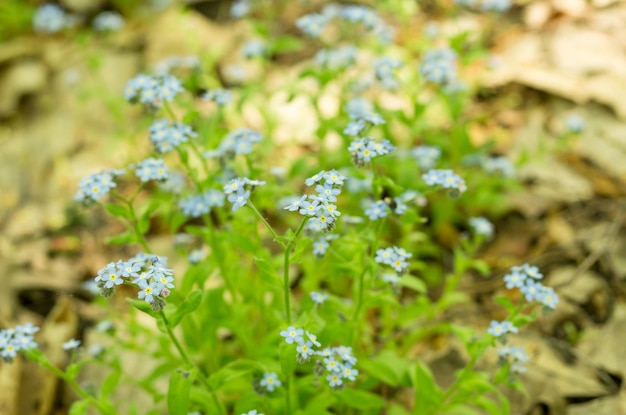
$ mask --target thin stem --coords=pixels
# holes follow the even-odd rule
[[[139,227],[139,221],[134,208],[133,202],[140,190],[137,190],[130,200],[125,198],[115,191],[111,191],[110,194],[125,204],[127,207],[131,216],[130,220],[132,226],[130,226],[135,234],[138,244],[141,245],[145,252],[146,253],[150,253],[152,252],[148,245],[144,235],[140,232]]]
[[[197,365],[193,363],[186,351],[178,340],[170,326],[167,318],[163,310],[161,310],[160,315],[163,320],[168,335],[174,344],[181,357],[188,366],[196,369],[198,377],[201,382],[206,388],[209,392],[214,402],[220,413],[225,413],[216,395],[204,374],[198,367]]]
[[[257,216],[259,219],[265,226],[272,235],[275,241],[279,236],[277,233],[257,209],[250,199],[249,201],[248,199],[247,204],[253,211]],[[284,244],[282,242],[278,241],[279,242],[284,248]]]
[[[288,325],[291,325],[290,293],[289,269],[290,261],[290,255],[292,250],[295,246],[297,242],[298,237],[302,231],[309,217],[304,217],[290,242],[285,249],[284,254],[284,263],[283,274],[284,296],[286,319]]]

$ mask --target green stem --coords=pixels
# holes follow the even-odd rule
[[[290,242],[289,243],[284,252],[284,263],[283,274],[284,296],[286,319],[288,325],[291,325],[290,293],[289,269],[290,261],[290,255],[297,242],[298,237],[304,228],[305,225],[308,220],[308,217],[304,217]]]
[[[218,399],[213,389],[209,383],[208,380],[201,370],[194,364],[189,356],[186,351],[178,340],[170,326],[167,318],[163,310],[161,310],[160,315],[162,319],[168,335],[174,344],[179,354],[184,361],[188,366],[196,369],[197,374],[198,378],[208,391],[221,414],[225,413],[223,408]]]
[[[145,252],[146,253],[150,253],[152,252],[148,245],[144,235],[140,232],[139,227],[139,221],[134,208],[133,202],[142,186],[140,186],[133,196],[129,199],[125,198],[115,191],[111,191],[110,194],[125,204],[127,207],[131,216],[130,221],[132,226],[129,226],[135,234],[138,244],[141,245]]]
[[[277,233],[258,210],[252,202],[253,201],[249,200],[248,199],[247,204],[253,211],[259,219],[265,226],[272,235],[275,241],[279,236]],[[284,249],[284,245],[282,242],[278,241],[283,247]]]

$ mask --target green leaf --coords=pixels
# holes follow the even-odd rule
[[[508,297],[499,296],[494,299],[495,302],[500,305],[504,307],[509,313],[513,313],[517,307],[514,305]]]
[[[303,43],[300,38],[292,36],[281,36],[272,44],[271,48],[273,53],[279,53],[299,51],[302,47]]]
[[[170,328],[175,328],[179,324],[181,320],[185,315],[194,311],[197,309],[201,302],[203,293],[201,290],[195,290],[189,294],[182,304],[168,317],[168,321]]]
[[[69,410],[68,415],[85,415],[87,412],[88,407],[88,403],[83,400],[79,400],[81,401],[75,401],[72,405]]]
[[[191,372],[182,370],[177,370],[171,373],[168,391],[168,407],[170,415],[187,415],[189,408],[191,387],[193,383],[193,377]]]
[[[429,368],[421,362],[417,362],[410,373],[411,379],[415,392],[415,405],[413,413],[416,415],[422,415],[431,414],[442,402],[443,394],[441,390],[435,382],[434,378]]]
[[[258,257],[253,257],[259,271],[259,275],[264,282],[272,286],[279,288],[283,288],[283,283],[281,279],[278,275],[275,269],[270,262],[266,259]]]
[[[142,300],[139,300],[130,298],[126,298],[126,302],[127,301],[134,307],[140,311],[141,311],[155,318],[158,318],[158,313],[152,310],[152,308],[150,304]]]
[[[129,231],[126,231],[122,233],[108,238],[105,241],[106,244],[114,245],[118,245],[129,244],[134,243],[136,240],[135,234]]]
[[[398,356],[395,351],[389,350],[384,350],[379,355],[372,359],[363,358],[359,360],[359,366],[367,372],[371,376],[391,386],[397,387],[403,384],[406,386],[411,386],[408,383],[408,369],[410,365],[408,361]]]
[[[463,404],[464,405],[457,405],[446,410],[446,414],[449,415],[483,415],[482,412],[478,411],[467,405]]]
[[[111,204],[104,204],[104,206],[105,210],[113,216],[115,217],[119,217],[127,219],[132,219],[132,215],[129,209],[125,206],[109,203]]]
[[[218,390],[228,382],[256,371],[264,371],[264,367],[256,361],[250,360],[239,359],[224,366],[210,376],[208,380],[209,384],[214,390]]]
[[[337,401],[337,398],[332,394],[325,393],[325,394],[316,396],[315,399],[311,400],[304,410],[304,414],[309,415],[318,415],[326,414],[330,413],[325,410]]]
[[[104,380],[100,389],[100,396],[105,397],[109,395],[114,391],[120,380],[121,376],[121,371],[117,370],[113,370]]]
[[[349,407],[358,409],[369,410],[384,408],[385,401],[379,396],[370,392],[361,390],[351,389],[344,389],[344,390],[336,394],[337,398],[344,404]]]
[[[415,277],[409,274],[405,274],[400,281],[399,284],[405,287],[410,288],[415,291],[419,293],[426,293],[427,289],[426,284],[422,280]]]

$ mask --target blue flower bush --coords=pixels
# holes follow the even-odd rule
[[[445,321],[450,309],[469,300],[459,289],[460,280],[493,273],[488,264],[479,258],[480,248],[498,232],[488,218],[501,213],[504,192],[515,187],[515,164],[472,142],[467,128],[474,121],[466,111],[473,88],[461,82],[467,49],[481,50],[481,44],[463,44],[454,39],[435,45],[431,37],[395,44],[407,27],[393,27],[384,16],[366,5],[329,3],[293,21],[301,35],[280,34],[257,2],[238,0],[231,5],[232,18],[248,17],[255,35],[243,45],[242,59],[259,62],[266,71],[275,55],[316,47],[297,78],[286,80],[278,89],[242,78],[237,84],[224,84],[214,73],[211,59],[194,61],[190,73],[173,60],[154,73],[142,73],[129,80],[120,96],[141,111],[146,154],[136,154],[136,162],[94,173],[79,182],[75,201],[86,206],[99,205],[126,227],[108,242],[128,247],[126,259],[114,258],[94,275],[95,287],[104,298],[125,297],[130,307],[156,320],[154,332],[136,323],[103,329],[113,337],[131,328],[139,338],[134,346],[158,361],[153,373],[137,382],[154,400],[155,409],[146,413],[257,414],[393,413],[398,414],[509,413],[509,404],[499,385],[522,388],[519,378],[531,356],[514,344],[515,337],[540,309],[551,311],[558,305],[558,297],[534,265],[513,266],[500,285],[513,293],[496,299],[508,316],[475,329]],[[75,379],[86,360],[60,371],[37,348],[32,325],[0,331],[0,355],[9,362],[21,351],[65,380],[80,396],[71,413],[84,413],[90,405],[103,414],[120,413],[109,396],[123,373],[113,353],[123,353],[124,343],[111,350],[94,348],[91,359],[108,363],[112,374],[102,394],[87,392]],[[281,116],[263,98],[277,92],[304,97],[318,120],[312,144],[279,144],[273,140]],[[458,336],[469,358],[447,390],[437,385],[427,365],[412,352],[413,346],[436,335]],[[167,252],[155,252],[153,236],[169,235],[176,247]],[[490,353],[499,359],[492,372],[477,371],[477,363]],[[58,12],[36,17],[36,27],[58,26]],[[245,104],[255,106],[263,121],[254,123],[242,116]],[[320,98],[331,91],[339,103],[331,115]],[[445,122],[431,123],[429,114],[435,107]],[[485,10],[505,10],[503,3],[483,3]],[[169,379],[167,392],[155,385],[161,376]],[[81,344],[73,341],[66,347],[71,354],[80,351]],[[404,105],[388,106],[389,93]],[[413,396],[406,402],[400,393]]]

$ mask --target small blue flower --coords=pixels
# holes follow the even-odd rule
[[[527,278],[527,275],[521,271],[520,267],[512,267],[511,272],[505,275],[504,278],[505,285],[507,289],[519,288],[523,287],[525,282]]]
[[[94,202],[103,196],[109,193],[111,189],[115,188],[117,186],[114,180],[115,177],[124,174],[124,170],[109,169],[93,174],[82,179],[79,184],[79,188],[73,200],[80,202]]]
[[[498,322],[492,319],[489,329],[486,331],[490,334],[496,337],[500,337],[505,335],[509,333],[518,333],[518,328],[513,325],[510,321],[506,321]]]
[[[526,278],[525,284],[519,289],[525,296],[526,301],[531,302],[539,299],[539,294],[541,293],[541,289],[543,288],[542,284]]]
[[[232,101],[232,92],[225,89],[217,88],[215,89],[209,90],[202,95],[202,99],[215,102],[217,105],[222,106],[226,105]]]
[[[357,369],[355,369],[350,365],[343,365],[341,374],[343,378],[348,380],[350,381],[354,381],[358,375],[359,373]]]
[[[559,298],[551,287],[542,286],[539,291],[539,293],[535,296],[537,300],[546,307],[550,309],[555,309],[557,304],[559,303]]]
[[[359,119],[373,112],[374,107],[371,101],[361,97],[356,97],[358,98],[353,98],[348,101],[345,106],[345,110],[348,114],[351,119]]]
[[[320,257],[324,256],[329,246],[329,243],[324,239],[326,238],[321,237],[316,240],[313,245],[313,251],[314,255]]]
[[[451,49],[446,48],[444,49],[435,49],[427,51],[424,55],[422,64],[420,67],[420,71],[423,77],[429,81],[442,85],[445,85],[455,80],[457,76],[456,61],[457,63],[457,54]]]
[[[585,121],[580,115],[572,114],[566,118],[565,123],[566,129],[571,133],[580,133],[584,130],[586,125]]]
[[[188,261],[192,264],[197,264],[204,260],[206,257],[206,253],[201,249],[193,249],[188,256]]]
[[[314,303],[318,305],[322,305],[326,300],[328,297],[328,295],[322,293],[316,292],[312,292],[311,291],[310,296]]]
[[[81,340],[71,339],[61,345],[64,350],[72,350],[77,349],[81,344]]]
[[[245,206],[250,196],[250,191],[248,190],[244,191],[242,188],[235,193],[228,194],[228,201],[233,204],[232,211],[236,211],[241,207]]]
[[[163,101],[172,101],[177,94],[184,91],[181,81],[169,74],[158,74],[153,76],[141,74],[128,81],[124,89],[124,95],[127,101],[133,103],[140,102],[149,106],[157,108],[161,106]]]
[[[374,220],[388,216],[388,206],[383,200],[371,203],[365,211],[366,217],[367,215],[370,220]]]
[[[323,170],[318,173],[310,177],[305,180],[305,184],[308,186],[311,186],[323,180],[325,172],[324,170]]]
[[[441,186],[448,189],[455,189],[460,192],[464,192],[467,188],[465,183],[463,179],[451,170],[443,169],[432,169],[422,175],[422,177],[426,183],[430,186]]]
[[[307,361],[311,359],[309,358],[314,355],[313,344],[311,341],[304,341],[300,342],[296,348],[296,350],[298,354],[298,360],[302,363]]]
[[[246,42],[243,47],[243,57],[247,59],[257,57],[264,57],[267,53],[267,48],[266,43],[262,41],[257,39],[253,39]]]
[[[473,217],[468,220],[469,224],[477,235],[480,235],[487,238],[492,238],[494,231],[494,227],[492,223],[487,219],[483,217]]]
[[[156,180],[163,181],[168,178],[168,169],[165,165],[163,159],[149,158],[135,165],[135,173],[137,177],[139,177],[142,182],[146,182],[150,180]]]
[[[305,34],[310,37],[314,38],[318,38],[321,34],[326,26],[328,20],[325,16],[318,14],[307,14],[297,19],[296,26]]]
[[[237,19],[245,16],[249,13],[251,9],[250,0],[235,0],[232,4],[230,10],[230,16],[235,19]]]
[[[512,5],[510,0],[484,0],[481,7],[482,11],[487,11],[504,12],[510,9]]]
[[[308,331],[306,331],[306,335],[309,341],[310,342],[317,347],[321,347],[321,343],[317,341],[317,336],[313,334]]]
[[[440,148],[432,146],[425,145],[421,145],[416,147],[411,150],[411,154],[417,161],[419,168],[425,170],[429,170],[435,167],[442,154]]]
[[[160,120],[155,120],[149,129],[150,135],[150,139],[158,152],[165,153],[170,151],[192,138],[194,138],[198,135],[187,125],[179,122],[169,122],[165,119],[158,119]]]
[[[500,175],[504,177],[514,177],[516,173],[516,168],[508,158],[500,156],[495,157],[489,157],[482,160],[482,167],[487,173]]]
[[[341,375],[336,373],[332,373],[332,374],[327,375],[326,379],[328,380],[330,386],[334,388],[338,388],[342,386],[343,382],[341,378]]]
[[[255,409],[241,415],[263,415],[262,413],[258,413],[256,409]]]
[[[360,119],[358,119],[358,120],[350,122],[346,128],[343,131],[344,134],[352,136],[356,136],[360,134],[365,128],[366,124],[364,120]]]
[[[274,390],[282,385],[282,383],[278,378],[277,374],[273,372],[268,372],[264,373],[263,377],[260,382],[260,385],[264,387],[268,392],[273,392]]]
[[[250,154],[252,151],[253,145],[263,140],[262,136],[259,132],[245,128],[241,128],[227,134],[220,144],[218,151],[223,154]]]
[[[111,11],[104,11],[96,15],[92,24],[94,30],[102,32],[113,32],[118,31],[123,28],[125,23],[123,17],[118,13]]]
[[[36,11],[33,17],[33,27],[35,32],[40,33],[49,34],[58,32],[71,25],[71,19],[62,8],[55,4],[48,3],[40,6]]]
[[[224,193],[216,189],[210,189],[199,195],[192,195],[185,198],[180,201],[179,206],[185,216],[190,217],[199,217],[210,212],[213,207],[223,207],[225,198]]]
[[[161,292],[161,288],[156,282],[152,282],[148,283],[148,282],[144,280],[139,282],[139,286],[141,289],[138,294],[138,299],[145,299],[146,302],[151,303],[154,301],[154,297],[159,295]]]
[[[309,196],[308,200],[304,200],[299,202],[300,206],[299,213],[305,216],[316,216],[317,212],[321,210],[322,206],[320,203],[319,199],[310,197]]]
[[[303,342],[303,338],[304,330],[300,328],[296,328],[293,326],[289,326],[286,330],[282,330],[280,333],[281,336],[285,338],[286,343],[290,344],[294,343],[299,343]]]
[[[382,280],[392,285],[395,285],[400,282],[401,278],[400,277],[397,273],[387,272],[382,275]]]
[[[332,356],[330,357],[324,358],[324,363],[327,370],[334,373],[340,373],[342,364],[333,357]]]
[[[341,69],[344,70],[355,64],[358,53],[358,49],[351,45],[332,49],[322,49],[317,52],[314,58],[314,61],[318,66],[327,68],[333,70],[337,70]]]

